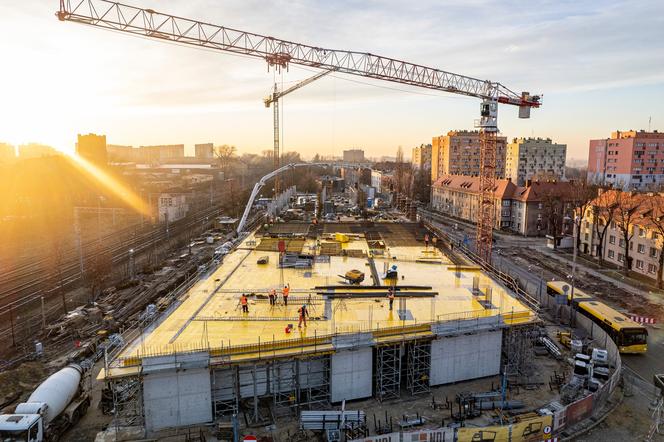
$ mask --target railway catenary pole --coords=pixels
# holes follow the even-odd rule
[[[495,187],[495,142],[497,131],[497,113],[498,103],[519,106],[519,118],[530,118],[530,108],[541,107],[540,96],[524,92],[518,94],[500,83],[476,78],[366,52],[323,48],[230,28],[106,0],[60,0],[56,15],[58,19],[169,42],[221,51],[265,60],[270,68],[287,69],[292,64],[392,82],[477,98],[481,100],[479,127],[481,144],[480,167],[480,212],[478,218],[476,236],[478,255],[487,262],[491,261],[492,241],[492,231],[495,225],[494,191]]]

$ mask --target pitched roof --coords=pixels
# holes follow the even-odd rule
[[[526,202],[536,202],[541,201],[546,197],[551,195],[560,196],[570,195],[573,187],[573,182],[539,181],[535,181],[526,186],[517,186],[508,179],[496,179],[496,186],[494,187],[495,197],[502,199],[513,199]],[[436,180],[433,185],[434,187],[445,188],[472,193],[479,193],[479,176],[444,175]]]
[[[479,176],[449,175],[443,175],[434,182],[433,187],[446,188],[460,191],[464,191],[467,193],[480,193]],[[517,186],[508,179],[497,179],[495,182],[494,193],[497,198],[505,199],[511,197]]]

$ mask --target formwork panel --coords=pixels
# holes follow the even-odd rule
[[[371,348],[363,348],[363,349],[339,351],[331,356],[331,402],[337,402],[368,397],[372,396],[372,383],[373,353]]]
[[[240,398],[252,398],[255,396],[262,396],[268,394],[268,377],[267,368],[264,366],[241,366],[239,370],[239,384]]]
[[[500,370],[502,331],[493,331],[450,337],[444,337],[433,341],[431,348],[431,364],[430,379],[431,385],[438,385],[489,376],[498,374]]]
[[[158,372],[145,375],[144,382],[144,403],[146,428],[148,432],[157,431],[166,428],[207,423],[212,421],[210,373],[208,369],[188,369],[178,371]]]

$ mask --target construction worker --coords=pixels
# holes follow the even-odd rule
[[[284,305],[287,306],[288,302],[288,298],[290,289],[289,285],[285,285],[282,291],[282,293],[284,301]]]
[[[428,232],[426,235],[425,233],[424,240],[425,244],[425,248],[428,249],[429,237]]]
[[[243,293],[240,300],[241,302],[242,308],[242,312],[245,313],[249,313],[248,306],[248,300],[246,294]]]
[[[299,321],[298,328],[301,328],[303,321],[305,327],[307,326],[306,321],[306,317],[310,316],[309,315],[307,307],[303,304],[298,310],[299,316]]]
[[[388,288],[388,294],[389,306],[389,310],[392,311],[393,309],[393,304],[395,296],[395,288],[391,286],[391,287]]]
[[[276,304],[276,291],[273,287],[269,292],[269,301],[271,306],[277,305]]]

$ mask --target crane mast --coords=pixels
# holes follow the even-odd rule
[[[498,103],[519,106],[519,118],[529,118],[531,108],[541,107],[540,96],[514,92],[500,83],[475,78],[417,64],[363,52],[322,48],[158,12],[152,9],[140,8],[106,0],[60,0],[60,7],[56,14],[59,19],[141,36],[263,59],[270,66],[287,69],[292,64],[387,81],[482,99],[479,124],[481,145],[480,164],[480,211],[477,223],[476,245],[479,256],[486,261],[491,261],[492,235],[495,219],[494,190],[495,186],[497,117]],[[275,155],[278,148],[278,115],[275,119]]]
[[[304,86],[309,84],[333,71],[331,70],[327,70],[319,73],[296,84],[285,90],[280,92],[276,83],[274,85],[274,89],[273,94],[264,99],[264,105],[269,108],[273,104],[273,128],[274,132],[273,145],[273,152],[274,170],[278,170],[280,167],[280,142],[279,129],[280,125],[279,120],[279,102],[282,97]],[[280,177],[276,174],[274,184],[274,195],[276,196],[280,191]]]

